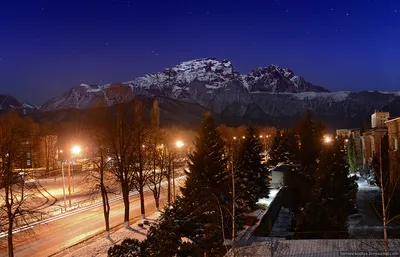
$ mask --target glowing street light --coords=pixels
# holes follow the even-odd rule
[[[244,139],[245,139],[245,136],[241,137]]]
[[[324,141],[324,142],[328,144],[332,142],[332,138],[329,136],[325,136]]]
[[[77,145],[76,145],[72,147],[71,152],[75,155],[79,155],[81,152],[81,147]]]
[[[179,149],[180,148],[184,146],[184,143],[181,141],[180,140],[176,141],[176,145]]]
[[[261,138],[263,138],[263,135],[258,136]]]
[[[232,138],[235,140],[238,138],[234,137]]]
[[[345,139],[345,143],[348,143],[350,141],[347,139]]]

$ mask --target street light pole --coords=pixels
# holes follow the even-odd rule
[[[72,159],[72,173],[71,171],[72,175],[72,191],[75,192],[74,189],[74,162]]]
[[[70,209],[72,205],[71,202],[71,171],[70,162],[70,158],[68,158],[68,185],[69,201],[69,205]]]
[[[176,143],[176,147],[178,148],[178,157],[177,155],[178,159],[180,156],[180,152],[181,154],[180,150],[184,145],[185,144],[181,141],[179,139]],[[175,167],[173,167],[173,174],[172,172],[173,178],[173,184],[174,198],[174,202],[176,199],[175,182]]]
[[[67,209],[66,202],[65,186],[64,172],[63,165],[63,161],[62,159],[61,164],[62,177],[63,187],[63,195],[64,203],[64,207],[65,211]]]

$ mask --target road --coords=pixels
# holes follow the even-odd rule
[[[38,257],[49,256],[74,245],[84,240],[103,232],[105,227],[102,206],[92,208],[84,209],[73,214],[60,218],[55,217],[48,222],[37,225],[30,229],[14,234],[14,250],[15,256],[23,256]],[[124,211],[124,207],[122,199],[111,203],[110,226],[114,227],[123,223]],[[139,197],[136,195],[131,197],[130,203],[130,224],[140,219],[140,212]],[[145,195],[145,200],[146,214],[150,215],[156,211],[155,206],[154,199],[151,192],[147,191]],[[0,257],[7,256],[6,241],[7,237],[1,237]],[[161,205],[166,203],[166,185],[164,185],[162,194],[160,200]],[[179,183],[177,183],[177,188],[179,188]],[[182,184],[183,179],[179,180]]]

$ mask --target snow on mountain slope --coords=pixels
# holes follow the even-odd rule
[[[352,92],[348,91],[339,91],[335,92],[304,92],[293,94],[293,98],[294,97],[300,100],[308,99],[321,98],[329,98],[335,101],[339,101],[338,102],[346,100],[349,95]]]
[[[220,60],[213,58],[206,58],[183,62],[172,68],[167,68],[162,72],[152,73],[121,84],[120,86],[130,89],[130,97],[125,97],[127,101],[135,95],[164,96],[189,102],[198,103],[200,99],[208,98],[207,94],[215,94],[221,91],[246,92],[266,92],[277,93],[281,92],[294,93],[311,91],[320,92],[328,92],[324,88],[310,84],[300,77],[294,75],[293,71],[281,68],[276,65],[272,65],[264,68],[258,68],[245,75],[241,74],[234,69],[232,63],[227,60]],[[48,111],[70,108],[89,108],[98,105],[113,105],[117,99],[115,99],[115,92],[116,84],[98,85],[93,85],[81,84],[80,86],[73,88],[61,96],[56,97],[50,100],[42,106],[41,110]]]
[[[131,101],[136,95],[145,98],[169,99],[176,101],[187,103],[187,106],[197,106],[236,120],[258,122],[265,122],[269,120],[287,119],[288,123],[301,117],[308,108],[318,117],[326,118],[326,120],[336,120],[341,123],[347,120],[349,125],[357,126],[367,119],[373,111],[377,109],[390,111],[393,116],[400,116],[400,94],[387,92],[351,92],[345,91],[331,92],[319,86],[313,85],[300,76],[296,76],[292,70],[273,65],[262,68],[257,68],[247,74],[241,74],[234,69],[232,63],[226,60],[220,61],[214,58],[207,58],[184,62],[161,72],[153,73],[122,83],[102,85],[92,85],[82,84],[69,90],[62,95],[55,97],[42,105],[41,111],[51,111],[75,108],[82,109],[103,106],[111,106],[118,103]],[[164,102],[160,101],[160,109],[170,107]]]
[[[328,92],[328,90],[318,86],[313,85],[307,82],[301,77],[295,76],[293,71],[285,68],[281,68],[276,65],[271,65],[264,68],[258,68],[254,70],[248,74],[241,77],[242,81],[246,88],[250,91],[273,92],[285,92],[294,93],[311,91],[314,92]]]
[[[22,103],[15,98],[9,95],[0,94],[0,110],[2,111],[6,111],[13,110],[19,113],[24,114],[30,113],[38,110],[39,109],[35,106],[31,104],[26,103]]]

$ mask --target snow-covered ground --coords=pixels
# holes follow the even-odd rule
[[[144,226],[144,228],[137,227],[139,226],[137,225],[143,221],[138,221],[132,225],[128,228],[122,227],[115,231],[110,233],[110,238],[108,239],[103,235],[100,237],[93,238],[93,239],[68,249],[65,251],[55,256],[74,257],[107,257],[108,249],[116,244],[120,244],[124,239],[129,238],[134,239],[143,240],[147,237],[147,233],[150,226]],[[156,223],[161,212],[157,212],[152,215],[146,218],[151,223]]]
[[[370,238],[381,238],[383,235],[383,229],[382,222],[377,214],[374,209],[371,203],[374,201],[380,201],[381,196],[381,192],[379,187],[370,185],[368,183],[364,178],[360,177],[358,181],[358,190],[356,203],[358,208],[358,213],[354,214],[349,217],[348,226],[349,233],[351,238],[361,238],[365,239]],[[398,234],[400,230],[400,225],[398,221],[392,221],[388,227],[389,235],[390,237],[390,232]]]
[[[274,199],[276,195],[279,191],[279,189],[270,189],[270,193],[268,198],[263,198],[259,199],[259,202],[258,200],[257,204],[267,206],[265,207],[269,206]]]

